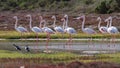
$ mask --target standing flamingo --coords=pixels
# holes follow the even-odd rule
[[[118,29],[114,26],[112,26],[112,17],[111,16],[109,17],[108,18],[106,21],[108,20],[110,23],[109,24],[109,28],[108,26],[107,32],[112,35],[113,35],[112,42],[114,42],[114,47],[115,45],[115,34],[118,34],[119,33]],[[111,45],[111,40],[110,43]],[[109,46],[110,46],[110,45],[109,44]]]
[[[99,31],[104,35],[109,32],[107,32],[107,31],[109,23],[110,22],[107,22],[107,26],[101,26],[102,21],[101,23],[102,20],[100,16],[99,18],[98,16],[97,21],[99,21],[98,26]],[[103,42],[104,42],[103,38],[102,41]],[[101,47],[102,49],[102,44]]]
[[[58,33],[64,33],[64,29],[62,27],[58,26],[56,26],[56,17],[54,16],[52,16],[52,19],[54,19],[54,23],[53,24],[54,30]]]
[[[36,45],[38,45],[38,33],[41,33],[42,32],[42,28],[41,30],[40,28],[36,26],[32,27],[32,17],[29,13],[26,17],[29,17],[30,20],[29,25],[30,29],[35,33],[36,33],[36,39],[37,37],[36,41]]]
[[[21,26],[17,26],[18,21],[18,17],[16,16],[13,17],[15,20],[16,18],[15,27],[14,26],[15,30],[21,33],[21,38],[23,34],[24,33],[29,31],[25,28]]]
[[[78,19],[83,19],[82,24],[82,31],[87,34],[91,34],[89,35],[93,34],[96,34],[96,31],[90,28],[84,28],[85,19],[85,15],[84,15],[80,17],[75,18]],[[91,39],[92,41],[92,36]],[[90,43],[91,43],[91,42],[90,41]],[[88,45],[88,47],[89,47],[89,46]]]
[[[69,45],[72,43],[72,34],[76,34],[76,30],[74,28],[70,27],[68,27],[68,15],[66,13],[64,16],[65,20],[65,24],[64,29],[65,27],[64,31],[69,34],[69,39],[67,43]],[[70,48],[71,47],[69,47],[69,48]]]
[[[99,21],[98,26],[99,31],[103,34],[107,33],[107,31],[108,27],[106,26],[107,27],[99,25],[101,24],[101,20],[102,20],[100,16],[99,18],[98,16],[97,21]],[[108,23],[107,22],[107,24],[108,24]]]
[[[48,50],[48,45],[50,38],[50,34],[54,34],[54,31],[48,27],[46,27],[46,21],[44,20],[40,21],[45,24],[44,25],[42,29],[47,35],[46,47],[46,51],[44,52],[49,53],[51,52],[49,51]]]

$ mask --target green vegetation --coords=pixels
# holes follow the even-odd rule
[[[58,52],[49,54],[45,53],[34,53],[36,54],[32,53],[23,53],[14,51],[0,50],[0,60],[5,59],[9,60],[10,58],[10,60],[13,59],[27,59],[34,60],[35,62],[35,58],[37,62],[38,60],[38,59],[42,61],[43,60],[50,60],[47,62],[51,61],[54,62],[52,61],[57,62],[62,62],[60,61],[64,62],[63,61],[67,62],[76,60],[79,61],[77,60],[84,62],[100,61],[104,61],[115,62],[120,63],[120,59],[119,61],[120,57],[120,53],[108,54],[101,54],[93,56],[84,56],[76,54],[75,54],[68,52]]]
[[[7,59],[7,60],[11,59],[9,60],[14,59],[26,59],[32,61],[38,61],[43,62],[41,61],[54,62],[60,62],[63,61],[61,62],[65,61],[65,62],[74,60],[78,57],[81,57],[79,55],[73,54],[69,52],[63,52],[49,53],[51,54],[45,53],[23,53],[14,51],[0,50],[0,55],[1,53],[0,57],[0,61],[3,59]]]
[[[120,53],[115,53],[113,54],[100,54],[97,56],[101,57],[105,57],[106,56],[108,58],[104,59],[100,59],[103,60],[111,62],[115,62],[120,63]]]
[[[0,0],[0,10],[5,11],[12,10],[10,11],[23,10],[33,10],[37,11],[36,10],[44,12],[51,11],[59,11],[64,12],[62,11],[73,12],[83,12],[87,13],[91,12],[104,13],[102,14],[106,13],[119,12],[120,10],[120,3],[119,5],[120,1],[118,0]]]
[[[21,38],[21,33],[14,31],[0,31],[0,38],[3,39],[14,39],[27,38],[36,38],[36,34],[31,32],[32,33],[24,33]],[[72,37],[77,39],[84,38],[91,38],[91,37],[96,39],[99,38],[109,38],[107,39],[111,38],[111,35],[109,34],[104,34],[106,35],[100,34],[98,34],[90,35],[82,33],[77,33],[79,34],[72,35]],[[67,34],[63,34],[63,37],[62,34],[51,34],[51,38],[54,39],[68,39],[69,37],[69,35]],[[47,38],[46,33],[41,33],[37,36],[42,39]],[[116,38],[120,38],[120,34],[118,34],[114,36],[118,37]]]
[[[29,53],[22,53],[14,51],[0,50],[0,54],[1,52],[0,58],[39,58],[48,59],[52,58],[59,59],[68,59],[74,57],[76,57],[79,56],[68,52],[62,52],[50,54],[44,53],[35,53],[37,54]]]

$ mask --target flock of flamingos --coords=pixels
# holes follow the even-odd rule
[[[29,13],[28,15],[25,16],[29,18],[29,26],[32,32],[36,33],[37,41],[38,39],[38,33],[43,33],[43,32],[47,34],[47,38],[46,49],[48,49],[48,43],[50,38],[50,34],[52,34],[56,33],[56,32],[61,34],[65,33],[69,34],[69,41],[68,39],[67,44],[70,44],[72,41],[72,36],[70,35],[75,34],[77,33],[75,29],[71,27],[68,26],[68,15],[66,14],[63,16],[65,17],[60,20],[63,22],[63,25],[61,26],[56,25],[56,16],[53,16],[50,18],[54,19],[53,26],[54,30],[46,26],[46,22],[47,24],[46,20],[43,19],[41,15],[40,17],[41,21],[40,20],[40,24],[37,28],[37,26],[32,26],[32,17]],[[97,20],[99,22],[98,27],[99,31],[103,34],[110,33],[108,34],[114,35],[120,32],[118,30],[115,26],[112,26],[112,21],[113,17],[111,16],[109,16],[106,20],[105,18],[105,22],[108,24],[105,26],[101,26],[101,17],[98,17]],[[96,34],[97,33],[94,29],[90,28],[85,28],[85,24],[84,26],[85,22],[85,15],[81,15],[83,16],[80,16],[72,19],[81,20],[82,20],[82,26],[81,24],[82,28],[81,28],[84,33],[89,34]],[[28,32],[27,28],[21,26],[17,26],[18,21],[18,17],[16,16],[12,17],[16,20],[15,25],[15,30],[21,33],[22,36],[22,33]]]

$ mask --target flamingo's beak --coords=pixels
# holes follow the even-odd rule
[[[105,22],[106,22],[110,19],[105,19],[104,23]]]
[[[82,17],[76,17],[78,18],[74,18],[72,19],[78,20],[82,20]]]

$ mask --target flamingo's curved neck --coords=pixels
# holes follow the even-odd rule
[[[85,16],[81,17],[83,18],[82,25],[82,30],[84,30],[84,26],[85,20]]]
[[[41,24],[42,26],[43,17],[41,16],[39,16],[40,20],[39,27],[41,28],[42,27]]]
[[[32,18],[33,17],[29,16],[30,17],[30,21],[29,24],[31,30],[32,28]]]
[[[109,27],[113,26],[112,25],[112,17],[110,17],[110,22]]]
[[[65,26],[66,24],[65,28],[69,27],[68,26],[68,16],[67,14],[66,21],[66,23]]]
[[[65,19],[63,19],[63,29],[65,29],[65,23],[66,23]]]
[[[110,21],[108,19],[106,27],[108,28],[109,26]]]
[[[43,19],[41,23],[44,23],[43,27],[46,27],[46,21],[44,20]]]
[[[17,28],[18,18],[16,16],[15,28],[16,29]]]
[[[54,22],[53,27],[57,26],[56,25],[56,17],[54,15]]]
[[[100,28],[101,22],[101,17],[99,20],[98,28]]]

